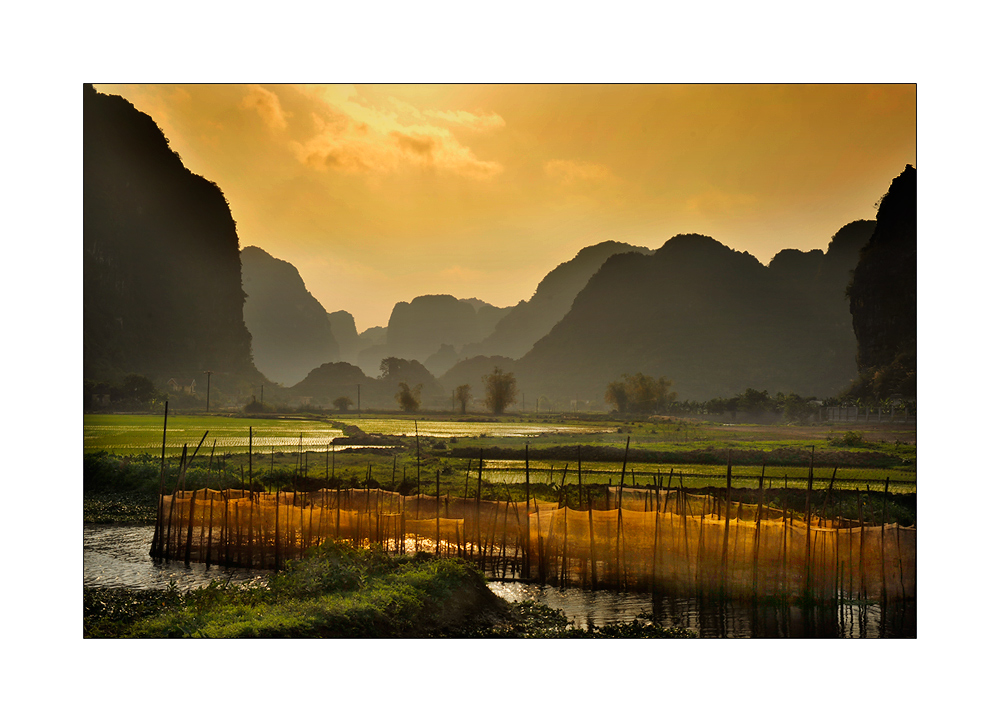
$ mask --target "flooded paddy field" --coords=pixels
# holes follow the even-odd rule
[[[228,417],[209,415],[172,415],[167,417],[166,444],[167,454],[179,454],[184,444],[193,449],[207,430],[206,446],[214,444],[221,450],[245,452],[250,444],[250,428],[253,428],[253,446],[263,451],[272,447],[285,451],[307,450],[314,452],[324,450],[333,442],[336,451],[357,447],[348,443],[338,444],[336,440],[345,438],[344,427],[357,427],[364,433],[412,438],[418,436],[437,439],[468,438],[507,438],[530,439],[543,434],[596,434],[613,432],[611,427],[579,424],[484,420],[478,421],[410,420],[390,418],[340,416],[321,420]],[[164,446],[163,417],[155,415],[86,414],[84,418],[84,453],[100,451],[122,454],[152,453]]]

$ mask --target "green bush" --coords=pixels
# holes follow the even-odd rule
[[[853,431],[847,431],[841,437],[831,436],[827,438],[831,445],[839,447],[865,447],[869,444],[865,441],[863,432]]]

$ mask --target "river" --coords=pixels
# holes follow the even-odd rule
[[[665,625],[687,628],[704,638],[916,638],[916,603],[900,605],[884,610],[878,605],[843,604],[836,608],[818,607],[806,610],[792,606],[751,605],[648,594],[545,586],[510,581],[489,583],[490,590],[510,602],[535,601],[562,610],[571,624],[585,628],[616,622],[628,622],[641,616]],[[183,591],[203,586],[214,580],[242,583],[264,583],[269,573],[256,570],[213,568],[206,570],[204,565],[185,566],[182,562],[156,562],[149,555],[153,526],[140,526],[84,524],[84,585],[141,589],[167,589],[172,585]]]

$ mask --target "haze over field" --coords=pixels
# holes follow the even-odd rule
[[[315,86],[231,85],[96,85],[99,92],[121,95],[155,120],[187,168],[222,187],[237,224],[241,248],[255,246],[297,268],[307,289],[329,313],[345,309],[355,317],[358,332],[388,324],[394,304],[423,295],[448,294],[460,299],[476,298],[502,309],[528,299],[543,276],[584,248],[610,239],[655,250],[674,235],[698,232],[766,264],[782,249],[826,249],[832,235],[849,221],[874,218],[873,205],[904,166],[916,162],[916,89],[914,85],[440,85]]]

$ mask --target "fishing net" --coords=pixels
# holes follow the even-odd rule
[[[323,490],[312,492],[179,491],[162,497],[151,555],[205,564],[274,568],[328,539],[346,541],[358,547],[379,547],[393,554],[422,552],[466,558],[492,577],[534,579],[548,583],[631,590],[658,589],[684,595],[719,595],[736,598],[810,596],[820,599],[855,598],[913,598],[916,594],[916,530],[894,524],[866,526],[810,516],[806,518],[760,505],[729,503],[718,496],[675,491],[635,490],[610,487],[596,505],[610,507],[578,510],[547,501],[491,501],[420,494],[408,496],[377,489]]]

